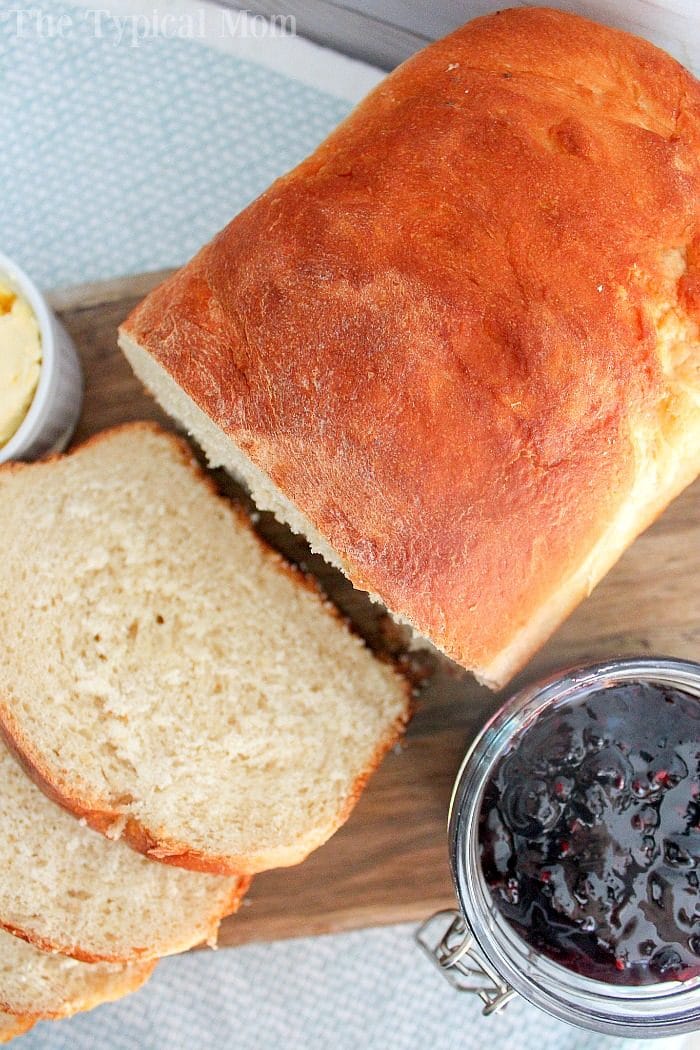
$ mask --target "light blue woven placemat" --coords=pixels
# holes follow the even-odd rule
[[[309,153],[350,108],[349,103],[270,70],[216,51],[195,40],[147,38],[134,47],[125,41],[118,43],[118,26],[106,20],[99,39],[84,9],[56,3],[43,5],[52,15],[68,14],[75,23],[65,37],[40,34],[33,19],[26,15],[18,35],[17,0],[0,0],[0,246],[46,288],[135,272],[154,270],[181,263],[274,179]]]
[[[116,29],[96,39],[81,9],[52,2],[42,10],[71,16],[75,25],[66,37],[16,33],[16,0],[0,0],[0,249],[17,260],[43,286],[52,287],[179,264],[275,177],[307,154],[348,111],[350,102],[289,76],[188,40],[149,38],[136,47],[116,43]],[[477,1004],[449,989],[414,947],[408,927],[197,954],[162,962],[149,985],[130,999],[64,1022],[40,1025],[20,1043],[28,1050],[200,1050],[229,1047],[239,1050],[380,1050],[462,1050],[488,1042],[492,1050],[610,1050],[636,1045],[572,1030],[522,1003],[513,1004],[502,1017],[484,1021]]]
[[[198,953],[161,962],[149,985],[128,999],[67,1021],[40,1025],[24,1039],[24,1050],[208,1050],[422,1050],[480,1050],[485,1043],[492,1050],[632,1050],[645,1044],[587,1034],[552,1020],[523,1002],[513,1003],[499,1016],[486,1019],[480,1015],[480,1003],[451,990],[414,947],[408,926],[267,945]]]

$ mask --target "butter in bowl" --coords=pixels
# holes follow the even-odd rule
[[[33,282],[10,258],[0,254],[0,463],[12,460],[31,460],[64,450],[77,424],[82,404],[83,380],[78,354],[72,341]]]

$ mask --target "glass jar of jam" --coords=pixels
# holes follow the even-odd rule
[[[612,662],[576,670],[522,690],[500,709],[478,736],[464,760],[455,783],[449,817],[450,862],[459,910],[437,913],[418,930],[418,941],[455,987],[480,995],[486,1013],[495,1013],[517,994],[562,1020],[600,1032],[634,1036],[666,1036],[700,1030],[700,664],[668,659],[640,659]]]

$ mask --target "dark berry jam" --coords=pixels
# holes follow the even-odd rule
[[[498,909],[530,946],[572,971],[606,983],[636,985],[694,978],[700,974],[700,699],[666,686],[630,683],[593,692],[558,709],[543,712],[497,763],[486,788],[479,819],[480,854],[484,875]]]

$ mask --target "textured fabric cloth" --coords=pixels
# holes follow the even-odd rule
[[[196,23],[188,40],[138,33],[138,25],[102,20],[100,37],[85,9],[47,2],[41,11],[71,20],[70,30],[50,34],[30,18],[17,27],[17,0],[0,0],[0,250],[16,259],[42,286],[52,287],[179,264],[278,175],[306,155],[380,76],[377,72],[296,40],[262,41],[212,32],[208,44],[199,39]],[[23,1040],[25,1050],[200,1050],[229,1047],[239,1050],[423,1050],[464,1050],[487,1042],[491,1050],[599,1050],[646,1044],[603,1038],[567,1027],[521,1002],[512,1003],[502,1016],[484,1020],[478,1003],[451,990],[414,945],[409,927],[394,928],[197,954],[161,962],[151,983],[130,999],[63,1022],[40,1025]],[[132,4],[118,9],[132,13],[140,10]],[[202,10],[191,3],[184,11]]]
[[[62,35],[50,36],[30,15],[17,16],[17,0],[0,0],[0,242],[3,251],[31,273],[41,286],[61,286],[134,272],[155,270],[183,262],[277,176],[304,158],[348,111],[352,102],[256,64],[203,45],[197,40],[146,36],[137,43],[119,34],[120,24],[105,19],[98,38],[90,10],[50,2],[43,9],[57,19],[62,13],[74,22]]]
[[[194,954],[162,961],[149,984],[132,998],[70,1020],[40,1025],[24,1039],[24,1050],[95,1050],[96,1046],[117,1050],[384,1050],[480,1050],[485,1043],[492,1050],[636,1050],[678,1047],[678,1040],[649,1043],[593,1035],[552,1020],[523,1002],[513,1002],[498,1017],[482,1018],[478,1001],[453,991],[415,948],[410,927],[401,927]]]

